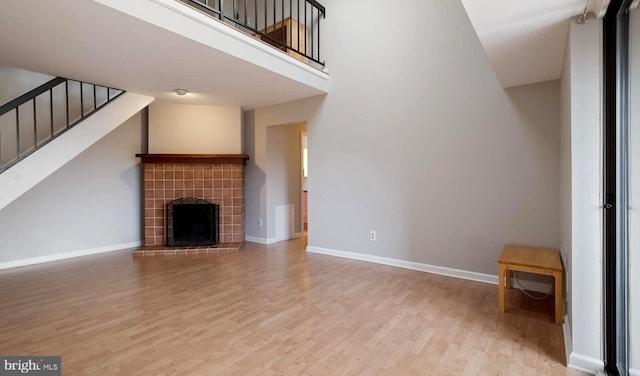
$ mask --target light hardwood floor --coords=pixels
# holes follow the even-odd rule
[[[305,253],[305,238],[269,246],[247,243],[240,253],[199,256],[152,256],[134,259],[130,252],[117,252],[15,269],[0,271],[0,355],[62,355],[63,375],[578,375],[565,367],[561,327],[552,321],[553,301],[536,302],[524,297],[519,291],[510,290],[507,295],[508,313],[497,313],[497,286],[489,285],[374,264]]]

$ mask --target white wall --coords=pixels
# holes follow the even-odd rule
[[[332,87],[330,95],[256,110],[254,126],[253,167],[267,173],[265,160],[266,126],[308,120],[310,184],[313,189],[309,204],[309,221],[314,224],[309,234],[310,247],[356,252],[495,275],[497,259],[505,243],[516,243],[559,248],[559,86],[557,82],[504,91],[497,80],[460,2],[413,2],[411,11],[402,18],[389,18],[385,7],[372,7],[364,0],[341,1],[328,0],[325,5],[332,11],[325,24],[323,38]],[[368,30],[376,30],[382,23],[388,31],[371,39]],[[369,230],[377,230],[378,241],[368,241]],[[247,206],[247,217],[264,209]],[[394,46],[392,55],[380,46]],[[417,35],[438,36],[424,39]]]
[[[541,175],[536,178],[545,184],[536,183],[535,192],[536,197],[519,203],[521,210],[525,210],[533,215],[537,215],[540,221],[544,216],[550,219],[544,226],[540,226],[534,231],[546,234],[557,240],[552,247],[559,250],[561,232],[560,217],[560,133],[561,129],[560,92],[561,88],[560,81],[555,80],[541,83],[512,87],[505,89],[508,98],[516,111],[517,121],[523,128],[535,155],[536,175]],[[518,272],[518,280],[527,290],[548,293],[552,288],[552,278],[547,276]],[[533,208],[541,200],[549,200],[544,208],[547,212],[539,211]]]
[[[640,375],[640,231],[637,231],[640,227],[640,10],[636,9],[631,15],[630,20],[630,93],[631,123],[630,127],[631,131],[630,196],[629,226],[630,230],[630,268],[629,272],[630,280],[629,288],[630,306],[630,367],[636,370],[636,374]]]
[[[290,235],[302,233],[302,216],[301,195],[302,191],[301,148],[301,132],[305,132],[307,128],[305,122],[296,124],[272,126],[267,128],[267,167],[269,173],[267,177],[267,238],[270,239],[275,237],[281,240],[278,235],[283,232],[279,227],[287,224],[277,220],[277,210],[280,205],[293,205],[293,231]]]
[[[566,48],[561,83],[561,96],[560,100],[561,112],[560,153],[560,207],[561,229],[561,238],[560,247],[562,259],[565,270],[565,280],[566,292],[565,297],[566,313],[568,320],[565,324],[571,328],[572,308],[572,271],[572,200],[571,161],[572,163],[571,150],[571,60],[570,48]],[[572,349],[565,349],[569,354]]]
[[[6,67],[0,66],[0,105],[2,105],[53,79],[55,77],[38,73],[11,67]]]
[[[602,20],[594,20],[582,26],[571,21],[569,38],[570,68],[565,74],[569,74],[570,79],[571,131],[570,140],[571,150],[571,247],[564,249],[570,252],[571,277],[571,328],[573,347],[569,362],[570,366],[590,369],[592,371],[602,369],[602,273],[601,254],[602,250],[601,189],[601,94],[602,90],[601,79]],[[563,145],[566,152],[566,141]]]
[[[160,103],[150,104],[149,115],[149,153],[178,154],[236,154],[242,152],[242,141],[241,108],[236,106],[191,105]]]
[[[112,132],[0,211],[0,263],[52,255],[69,252],[91,250],[104,247],[131,246],[139,244],[141,237],[141,181],[139,159],[134,156],[141,148],[142,118],[137,114]]]
[[[267,203],[266,174],[266,129],[256,129],[255,124],[255,111],[251,110],[243,113],[243,151],[250,156],[245,169],[245,233],[247,239],[262,240],[266,242],[267,232],[267,228],[264,224],[264,218],[266,218]],[[261,155],[261,161],[259,164],[255,156]],[[262,220],[262,225],[258,222]]]

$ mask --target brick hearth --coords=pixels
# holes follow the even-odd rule
[[[138,154],[142,159],[144,170],[144,227],[145,231],[144,246],[133,253],[139,255],[214,253],[238,251],[244,240],[245,180],[245,171],[246,155],[188,155]],[[219,205],[220,223],[219,244],[213,246],[197,247],[165,247],[165,217],[166,203],[182,197],[193,197],[203,199]]]

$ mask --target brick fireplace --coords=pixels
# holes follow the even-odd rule
[[[244,240],[245,182],[245,167],[248,156],[241,154],[136,154],[141,158],[144,171],[144,246],[133,253],[139,255],[176,254],[233,252],[238,251]],[[219,243],[215,245],[195,247],[166,247],[165,231],[166,203],[183,197],[194,197],[219,205]]]

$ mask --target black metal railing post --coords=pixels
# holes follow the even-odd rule
[[[20,126],[19,107],[15,107],[16,115],[16,147],[17,153],[16,151],[17,156],[19,156],[21,147],[20,136]]]
[[[52,88],[50,89],[49,89],[50,109],[50,136],[53,137],[54,133],[54,112],[53,107],[54,109],[53,102],[53,88]]]
[[[300,51],[300,40],[299,25],[296,30],[296,32],[297,38],[296,36],[297,44],[297,50]],[[296,6],[297,12],[297,20],[300,20],[300,0],[297,0],[297,8]]]
[[[34,114],[33,123],[33,141],[34,147],[37,147],[38,140],[37,135],[37,113],[36,98],[32,101],[33,107],[33,116]]]
[[[84,83],[80,82],[80,118],[83,119],[84,117],[84,95],[83,84]]]
[[[66,113],[66,123],[64,124],[69,124],[69,88],[68,81],[65,81],[65,95]]]

